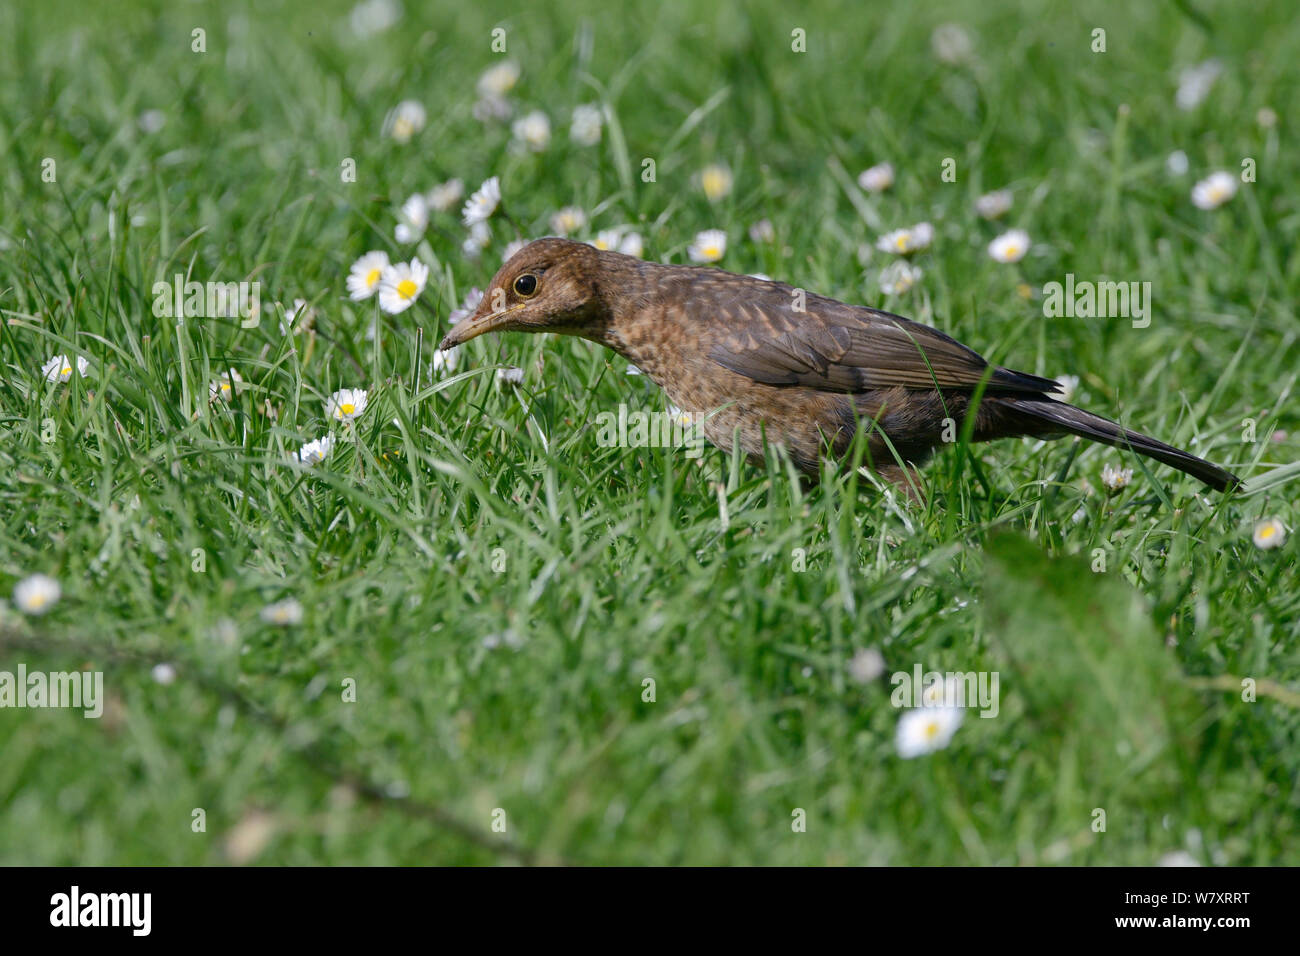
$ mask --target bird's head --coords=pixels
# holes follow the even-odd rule
[[[546,238],[531,242],[508,260],[493,278],[474,314],[452,327],[438,347],[446,351],[488,332],[506,331],[551,332],[580,335],[592,333],[601,323],[604,312],[600,291],[600,253],[589,244],[556,238]]]

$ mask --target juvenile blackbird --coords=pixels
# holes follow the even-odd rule
[[[655,264],[565,239],[535,240],[517,253],[497,272],[475,314],[454,326],[439,345],[444,351],[490,331],[550,332],[580,336],[610,348],[640,368],[683,410],[706,416],[702,429],[712,444],[729,451],[735,439],[750,459],[762,462],[764,441],[782,444],[796,465],[815,480],[821,455],[844,456],[862,418],[867,421],[867,464],[910,496],[920,496],[914,469],[961,426],[978,387],[984,385],[973,428],[974,441],[1020,436],[1051,438],[1071,434],[1138,452],[1187,473],[1220,492],[1233,489],[1240,479],[1218,466],[1052,397],[1062,386],[1050,379],[989,365],[980,355],[935,329],[892,314],[811,294],[782,283],[728,273],[715,268]]]

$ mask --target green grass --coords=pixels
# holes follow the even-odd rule
[[[465,260],[458,217],[438,214],[418,247],[393,244],[396,207],[444,179],[502,177],[506,209],[525,236],[543,235],[556,208],[580,205],[597,228],[636,224],[651,259],[681,262],[697,230],[727,229],[726,266],[927,320],[1011,368],[1080,378],[1079,403],[1257,478],[1295,459],[1299,208],[1294,125],[1300,36],[1290,5],[1164,4],[971,3],[789,14],[778,4],[532,4],[415,4],[393,30],[362,40],[347,34],[348,3],[102,4],[23,0],[0,11],[0,311],[0,595],[34,571],[57,577],[65,596],[45,617],[2,611],[0,669],[103,669],[111,706],[97,722],[66,710],[0,710],[0,863],[797,863],[1146,864],[1183,849],[1205,864],[1300,863],[1299,546],[1256,550],[1251,528],[1266,515],[1300,526],[1294,483],[1226,501],[1169,469],[1096,446],[1011,441],[942,453],[926,472],[930,503],[908,510],[843,474],[806,491],[774,452],[765,470],[709,450],[697,464],[673,450],[599,447],[593,422],[600,410],[663,408],[659,392],[618,357],[577,340],[504,335],[470,343],[455,376],[433,375],[429,359],[455,302],[491,277],[514,230],[500,217],[481,261]],[[968,716],[947,749],[909,761],[896,756],[889,684],[853,681],[847,661],[874,646],[889,668],[1000,672],[1000,716]],[[283,337],[273,314],[252,330],[230,320],[155,318],[151,286],[180,272],[200,281],[260,280],[264,302],[312,301],[315,330]],[[483,125],[470,114],[495,25],[522,69],[515,110],[546,109],[555,134],[545,154],[512,152],[509,125]],[[1152,282],[1154,320],[1043,318],[1041,287],[1065,277]],[[418,307],[376,320],[375,302],[348,302],[343,281],[354,258],[373,247],[435,266]],[[887,300],[857,252],[884,230],[926,219],[937,228],[916,289]],[[323,399],[340,386],[372,389],[356,438],[307,473],[288,454],[328,430]],[[1006,185],[1035,248],[1019,265],[993,263],[984,248],[1000,228],[975,216],[973,199]],[[1254,157],[1259,179],[1213,213],[1190,204],[1194,180]],[[1173,107],[1178,71],[1213,55],[1225,66],[1204,104],[1189,112]],[[929,36],[941,21],[965,22],[975,42],[974,63],[938,63]],[[405,146],[380,136],[386,111],[409,97],[428,107],[428,126]],[[600,100],[614,118],[594,149],[568,141],[570,108]],[[691,179],[714,160],[735,172],[734,192],[711,206]],[[58,352],[88,356],[90,377],[47,385],[39,369]],[[884,159],[898,169],[892,191],[864,199],[852,180]],[[248,384],[231,404],[206,403],[208,381],[232,366]],[[268,602],[301,600],[302,624],[278,628],[258,618]],[[1112,499],[1099,492],[1104,462],[1135,467],[1132,485]],[[754,244],[745,232],[760,217],[774,223],[776,244]],[[517,391],[494,382],[502,364],[528,370]],[[1184,149],[1190,172],[1171,176],[1164,159]],[[156,108],[165,126],[145,134],[136,117]],[[806,29],[808,53],[791,53],[792,28]],[[190,52],[193,28],[207,29],[207,53]],[[1090,52],[1093,28],[1107,29],[1107,53]],[[150,677],[160,661],[176,668],[174,684]],[[1258,701],[1241,700],[1241,678],[1259,682]],[[657,182],[641,182],[642,158],[656,159]],[[357,182],[339,181],[345,157],[357,161]]]

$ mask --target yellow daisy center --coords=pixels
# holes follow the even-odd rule
[[[344,403],[340,405],[340,411],[346,415],[352,415],[355,411],[355,404],[348,402],[350,403]]]
[[[1008,244],[1004,249],[1004,256],[1009,259],[1016,257],[1019,253],[1019,247],[1014,244]]]
[[[417,289],[417,285],[412,279],[404,279],[397,284],[396,289],[399,295],[405,299],[410,299],[415,296]]]
[[[717,259],[721,258],[721,250],[716,246],[709,245],[703,248],[702,253],[705,258],[712,259]]]
[[[931,740],[937,736],[940,730],[939,725],[937,721],[931,721],[925,725],[924,731],[924,735],[927,740]]]
[[[378,268],[374,268],[367,273],[365,281],[368,288],[370,287],[380,280],[382,270]]]
[[[1267,525],[1260,530],[1259,534],[1260,538],[1266,540],[1276,535],[1276,528],[1271,525]]]
[[[897,237],[895,241],[896,247],[899,251],[906,251],[910,237],[905,234]]]
[[[71,366],[64,366],[61,373],[62,375],[66,376],[71,374],[72,370]]]
[[[47,604],[48,599],[46,595],[38,593],[30,596],[27,602],[30,609],[39,609],[43,607]]]

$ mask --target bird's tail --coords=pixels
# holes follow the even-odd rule
[[[1115,447],[1127,448],[1189,474],[1218,491],[1231,491],[1241,484],[1241,480],[1230,472],[1210,462],[1137,432],[1127,429],[1112,421],[1074,406],[1049,398],[1006,398],[1000,402],[1022,422],[1026,432],[1046,437],[1063,432],[1080,436]]]

